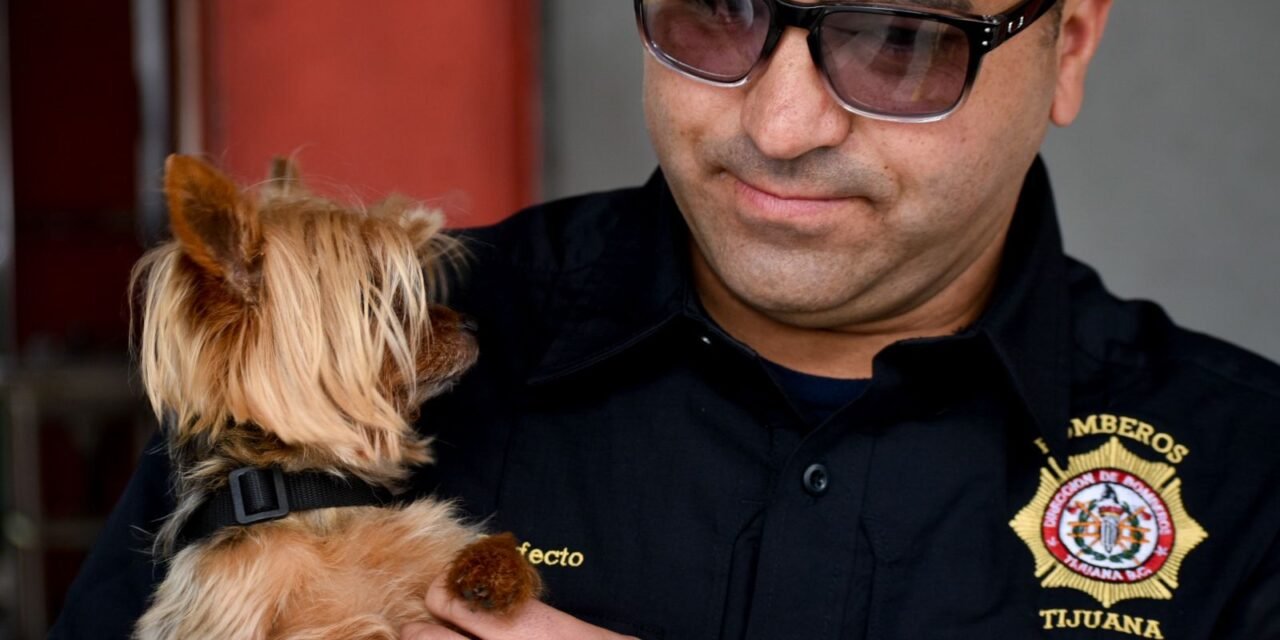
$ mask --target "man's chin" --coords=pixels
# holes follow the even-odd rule
[[[740,303],[756,313],[781,323],[798,327],[814,329],[828,328],[840,324],[839,320],[851,303],[856,294],[832,295],[831,291],[819,291],[812,281],[805,280],[803,285],[799,282],[788,283],[784,281],[761,287],[759,282],[742,282],[737,285],[725,284]]]

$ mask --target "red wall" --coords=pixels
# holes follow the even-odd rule
[[[205,151],[243,180],[263,177],[271,156],[297,152],[302,170],[313,187],[351,187],[360,199],[376,199],[393,191],[441,203],[458,227],[493,222],[536,199],[539,118],[537,87],[537,0],[505,0],[489,3],[460,0],[221,0],[203,3],[206,66]]]

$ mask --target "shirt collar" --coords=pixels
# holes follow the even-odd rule
[[[545,384],[587,369],[644,341],[687,311],[686,302],[692,295],[688,263],[688,231],[661,172],[657,171],[623,211],[609,212],[612,226],[604,236],[608,248],[592,266],[564,277],[561,286],[573,288],[561,297],[559,331],[528,380],[530,384]],[[989,307],[970,331],[950,339],[986,339],[1027,414],[1055,456],[1065,452],[1070,398],[1070,330],[1066,264],[1047,172],[1039,157],[1028,171],[1006,242],[996,287]]]
[[[1048,174],[1043,162],[1038,156],[1027,174],[1007,238],[996,286],[991,302],[975,328],[988,338],[995,354],[1009,375],[1009,381],[1054,456],[1065,462],[1071,395],[1070,348],[1072,337],[1067,263]]]

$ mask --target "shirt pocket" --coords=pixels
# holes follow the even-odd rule
[[[980,526],[982,519],[974,517],[973,538],[953,541],[950,536],[937,536],[927,530],[912,536],[873,518],[864,519],[861,531],[865,537],[866,553],[860,554],[857,574],[863,576],[861,583],[852,585],[851,598],[865,598],[867,640],[895,640],[903,638],[952,638],[956,639],[1037,638],[1034,594],[1019,588],[1009,580],[1010,560],[993,538],[1004,534],[996,528]],[[862,623],[855,616],[846,620],[846,626]]]

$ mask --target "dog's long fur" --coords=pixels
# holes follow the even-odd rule
[[[428,618],[423,598],[427,587],[480,533],[460,522],[447,504],[426,500],[400,508],[359,507],[310,511],[247,527],[229,527],[174,554],[177,535],[204,498],[225,485],[230,471],[243,466],[279,467],[286,471],[323,470],[398,491],[413,467],[431,461],[428,444],[411,426],[421,402],[445,388],[473,363],[477,350],[455,312],[430,302],[442,265],[457,248],[441,235],[442,215],[402,200],[390,200],[368,210],[351,210],[305,192],[289,176],[249,194],[202,161],[175,155],[166,165],[166,187],[174,240],[149,252],[135,268],[132,287],[142,309],[137,356],[149,402],[165,423],[176,480],[177,508],[156,536],[155,554],[169,560],[169,572],[135,631],[137,638],[396,638],[403,622]],[[518,576],[513,602],[537,592],[536,576]],[[496,570],[522,572],[528,567],[504,566]]]

